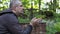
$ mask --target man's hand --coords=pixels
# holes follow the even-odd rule
[[[38,20],[36,17],[32,19],[30,23],[30,25],[34,26],[38,26],[39,25],[39,21],[42,19],[38,18]]]

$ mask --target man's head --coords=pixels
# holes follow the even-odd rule
[[[13,1],[11,1],[10,6],[11,10],[12,9],[15,14],[20,15],[18,14],[23,13],[23,9],[22,2],[21,2],[17,0]]]

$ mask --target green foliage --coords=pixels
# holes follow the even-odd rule
[[[21,0],[23,4],[24,8],[31,8],[31,3],[34,3],[32,4],[33,8],[39,8],[38,5],[38,1],[36,0]]]
[[[36,18],[45,18],[45,15],[37,15]]]
[[[0,11],[7,9],[9,6],[9,1],[11,0],[0,0]]]
[[[24,19],[21,17],[18,18],[18,19],[20,23],[29,23],[30,21],[30,19],[28,18]]]
[[[54,24],[54,27],[57,32],[60,32],[60,22],[58,22]]]
[[[52,20],[47,19],[47,21],[46,26],[47,24],[46,29],[46,34],[53,34],[57,31],[54,29],[54,24],[55,22],[53,18],[53,20],[51,19]]]
[[[55,16],[56,22],[60,22],[60,14],[57,14],[56,12]]]
[[[60,31],[60,27],[59,27],[60,26],[60,14],[57,14],[57,13],[56,14],[54,10],[58,7],[60,8],[58,5],[60,3],[58,2],[55,4],[56,0],[54,2],[49,2],[44,5],[48,5],[49,6],[49,8],[44,8],[42,9],[42,12],[44,12],[44,10],[46,11],[47,9],[49,9],[50,12],[52,11],[54,13],[54,17],[55,19],[54,20],[56,20],[56,23],[55,22],[53,23],[53,22],[51,23],[51,21],[50,22],[48,22],[48,26],[46,26],[46,29],[47,29],[47,34],[54,34],[55,33],[55,29],[56,31]],[[40,11],[40,9],[39,9],[39,0],[38,1],[37,0],[21,0],[23,4],[24,7],[24,9],[30,9],[32,5],[33,6],[33,9],[38,9],[38,10],[32,10],[33,12],[34,17],[36,17],[36,18],[45,18],[47,16],[44,14],[43,16],[42,13],[40,14],[41,11]],[[31,10],[24,10],[26,15],[27,14],[28,18],[26,18],[24,19],[21,17],[18,18],[18,19],[20,23],[29,23],[30,21],[29,17],[32,17],[30,15],[31,14]],[[9,2],[10,0],[2,0],[2,1],[0,0],[0,11],[1,11],[8,8],[9,7]],[[42,5],[42,7],[45,7],[45,6],[43,6],[44,3],[43,0],[40,0],[41,3],[40,4]],[[32,2],[34,2],[34,4],[31,5]],[[55,26],[53,26],[54,24],[55,23]],[[47,19],[47,21],[49,20]],[[40,7],[41,8],[41,6]],[[55,7],[53,8],[53,7]],[[58,1],[58,0],[57,0]],[[55,4],[55,5],[54,5]],[[49,14],[49,13],[48,13]],[[52,19],[53,19],[53,18]]]

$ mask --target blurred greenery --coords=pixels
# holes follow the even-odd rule
[[[54,27],[57,32],[60,32],[60,22],[58,22],[54,24]]]
[[[19,22],[22,23],[29,23],[30,21],[28,18],[24,19],[20,17],[18,17]]]
[[[35,0],[21,0],[23,4],[24,10],[25,8],[24,12],[28,17],[24,19],[25,18],[19,17],[18,18],[19,22],[22,23],[28,23],[32,20],[31,19],[30,17],[34,18],[32,17],[40,18],[44,18],[42,19],[48,22],[46,24],[48,25],[46,26],[47,32],[45,33],[50,34],[54,34],[58,29],[60,32],[60,26],[59,28],[60,24],[60,13],[56,13],[56,9],[58,8],[59,10],[60,8],[59,4],[60,0],[49,0],[51,1],[45,0],[37,0],[39,1]],[[0,11],[4,10],[8,8],[9,8],[10,0],[0,0]],[[51,12],[52,11],[54,15],[53,14],[54,17],[53,18],[45,19],[46,15],[43,13],[46,11],[50,11]],[[48,14],[49,14],[49,13],[48,12]],[[55,25],[54,26],[54,24],[55,24]]]

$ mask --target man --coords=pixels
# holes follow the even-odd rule
[[[22,29],[19,23],[17,17],[21,14],[19,13],[23,13],[23,8],[22,3],[18,1],[15,1],[10,3],[10,8],[6,10],[1,12],[0,15],[0,34],[30,34],[32,30],[33,26],[34,26],[38,25],[39,19],[33,18],[30,23],[25,30],[22,30]]]

